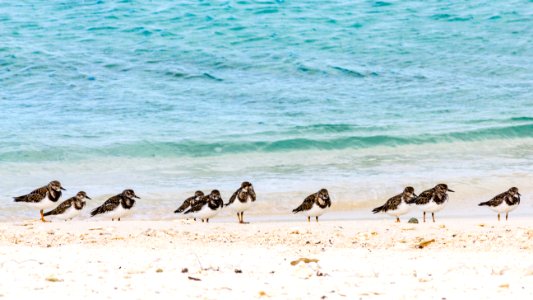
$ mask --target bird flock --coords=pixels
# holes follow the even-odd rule
[[[413,204],[423,212],[423,222],[426,222],[426,213],[431,213],[433,222],[435,222],[435,213],[443,209],[448,201],[448,192],[455,192],[446,185],[441,183],[430,189],[424,191],[417,196],[413,187],[409,186],[404,189],[402,193],[395,196],[387,200],[385,204],[379,207],[373,209],[372,213],[384,212],[396,217],[396,222],[400,222],[399,216],[407,213]],[[506,220],[508,220],[508,214],[520,204],[520,197],[521,195],[516,187],[513,187],[508,190],[494,197],[489,201],[480,203],[479,206],[487,206],[498,213],[498,221],[501,213],[506,213]]]
[[[244,212],[253,206],[256,200],[256,195],[253,186],[250,182],[245,181],[232,195],[225,205],[219,190],[212,190],[207,196],[201,191],[196,191],[193,196],[186,199],[174,212],[185,218],[199,219],[203,222],[207,222],[221,211],[223,207],[229,207],[236,212],[239,223],[244,224]],[[79,215],[86,204],[86,199],[91,199],[85,191],[80,191],[74,196],[60,203],[59,200],[65,190],[59,181],[55,180],[46,185],[36,189],[25,195],[14,197],[14,201],[25,204],[40,211],[40,221],[47,222],[45,217],[50,216],[65,220],[70,220]],[[413,187],[409,186],[404,188],[403,192],[390,198],[383,205],[372,209],[373,213],[386,213],[396,218],[396,222],[400,222],[400,216],[406,214],[413,205],[423,211],[423,222],[426,222],[426,213],[431,213],[433,222],[435,222],[435,213],[443,209],[448,201],[448,192],[455,192],[442,183],[417,195]],[[91,217],[101,215],[119,221],[124,217],[131,214],[137,199],[141,198],[131,189],[127,189],[120,193],[111,197],[102,204],[90,212]],[[309,222],[313,216],[318,223],[318,218],[331,207],[331,200],[327,189],[320,189],[319,191],[310,195],[296,208],[291,212],[304,214]],[[479,203],[479,206],[485,206],[498,213],[498,220],[500,220],[500,214],[505,213],[508,221],[508,214],[520,204],[520,194],[517,187],[513,187],[485,202]]]

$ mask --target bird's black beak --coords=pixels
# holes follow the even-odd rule
[[[85,196],[86,199],[92,200],[89,196]]]
[[[521,196],[521,194],[519,193],[516,194],[519,196]]]
[[[452,192],[456,192],[452,190],[450,190],[452,189],[447,189],[447,191]]]
[[[415,193],[411,194],[415,197],[417,197],[419,196],[415,194]]]
[[[60,187],[61,190],[66,191],[66,189],[62,187]]]
[[[136,195],[133,195],[134,198],[141,199],[141,198]]]

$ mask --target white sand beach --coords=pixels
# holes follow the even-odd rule
[[[417,224],[397,223],[386,217],[379,220],[358,220],[311,222],[266,222],[241,225],[234,223],[195,223],[191,221],[85,221],[42,223],[29,221],[0,223],[0,299],[26,299],[31,297],[62,299],[72,298],[123,299],[175,298],[184,299],[365,299],[369,298],[394,299],[497,299],[502,298],[529,299],[533,293],[533,220],[524,217],[514,218],[507,222],[498,222],[493,218],[443,218],[434,223]]]
[[[386,1],[264,1],[80,1],[0,1],[0,300],[155,299],[388,299],[483,299],[533,300],[533,1]],[[185,212],[174,213],[190,197],[204,205],[196,217],[211,218],[208,224],[179,218],[193,217],[199,207],[194,203]],[[409,217],[422,218],[422,211],[436,211],[435,222],[408,224]],[[510,219],[498,222],[495,210],[511,210]],[[308,211],[325,212],[318,221],[306,222]],[[398,223],[388,213],[406,212]],[[35,220],[39,217],[53,221],[49,224]],[[63,222],[58,214],[75,220]]]

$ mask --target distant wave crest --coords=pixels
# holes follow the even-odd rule
[[[282,139],[270,141],[247,141],[211,142],[207,143],[196,141],[168,142],[156,142],[142,141],[131,143],[116,144],[101,148],[71,149],[64,147],[42,151],[30,150],[0,152],[0,161],[33,161],[60,160],[108,156],[113,157],[172,157],[187,156],[196,157],[259,152],[264,153],[309,150],[320,150],[357,149],[384,146],[393,147],[407,145],[430,144],[456,142],[481,141],[485,140],[523,138],[533,137],[533,124],[520,125],[441,134],[428,134],[413,136],[396,136],[384,135],[362,136],[344,136],[325,139],[298,138]],[[318,126],[323,130],[344,132],[349,127],[326,125],[328,126]]]

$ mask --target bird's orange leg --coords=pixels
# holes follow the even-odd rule
[[[41,219],[39,219],[43,222],[51,222],[46,220],[44,218],[44,211],[42,210],[40,210]]]

